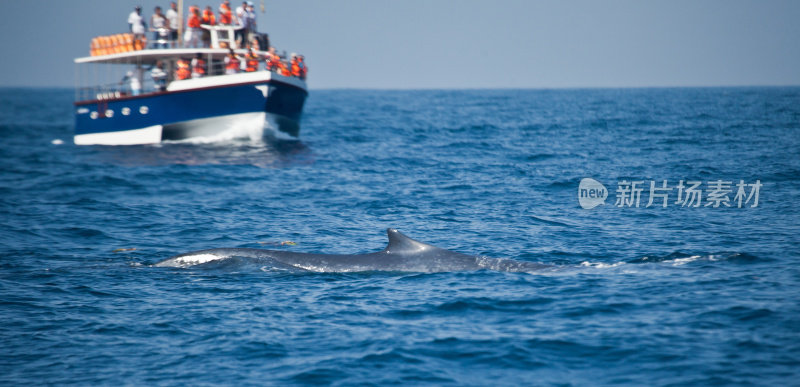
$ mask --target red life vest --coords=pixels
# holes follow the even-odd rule
[[[189,18],[187,23],[188,27],[193,28],[200,28],[201,23],[200,18],[196,15],[198,14],[192,14]]]
[[[236,70],[238,71],[240,67],[240,62],[238,58],[234,55],[228,55],[229,61],[226,67],[226,69],[231,70]]]
[[[300,67],[297,59],[296,58],[292,60],[291,65],[291,75],[299,77],[301,73]]]
[[[212,26],[216,24],[216,20],[213,12],[209,10],[204,10],[202,16],[202,23],[208,25],[212,25]]]
[[[196,59],[195,61],[195,65],[193,68],[192,72],[197,74],[204,75],[205,75],[206,71],[206,64],[204,60],[200,59]]]
[[[284,76],[291,76],[291,72],[283,62],[280,62],[279,65],[279,73]]]
[[[191,73],[189,69],[189,64],[184,60],[179,60],[177,63],[176,77],[178,80],[182,80],[187,79],[191,76]]]
[[[258,67],[258,60],[257,56],[253,55],[249,55],[247,56],[246,67],[246,71],[248,72],[252,72],[257,71]]]
[[[280,58],[277,54],[275,54],[268,57],[266,65],[268,71],[271,71],[276,70],[280,67],[281,63]]]
[[[233,24],[232,23],[232,12],[230,8],[228,7],[223,3],[220,7],[220,24],[227,25]]]

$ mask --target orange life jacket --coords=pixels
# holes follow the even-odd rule
[[[199,28],[201,24],[200,18],[196,15],[198,14],[193,13],[189,18],[187,23],[188,27],[193,28]]]
[[[298,60],[296,58],[292,60],[291,65],[291,75],[299,77],[301,74],[301,72]]]
[[[232,24],[232,12],[230,8],[223,3],[220,7],[220,24],[228,25]]]
[[[252,56],[248,55],[247,57],[246,66],[246,71],[249,72],[253,72],[257,70],[258,68],[258,60],[257,56],[253,55]]]
[[[212,26],[216,24],[216,20],[213,12],[209,10],[204,10],[202,16],[202,22],[203,24],[212,25]]]
[[[291,76],[291,72],[283,62],[280,62],[279,67],[279,73],[284,76]]]
[[[268,57],[267,58],[266,68],[269,71],[277,70],[281,64],[280,57],[276,54]]]
[[[195,65],[192,70],[192,72],[197,74],[204,75],[205,75],[206,71],[206,64],[204,60],[200,59],[196,59],[195,61]]]
[[[189,65],[187,61],[183,60],[179,60],[177,63],[176,77],[178,80],[182,80],[187,79],[191,76],[191,72],[189,69]]]
[[[226,67],[226,69],[231,70],[231,69],[236,70],[238,71],[240,67],[240,62],[238,58],[234,55],[228,55],[229,61]]]

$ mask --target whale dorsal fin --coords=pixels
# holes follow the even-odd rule
[[[429,245],[412,239],[393,228],[389,228],[387,231],[389,242],[384,251],[391,253],[394,252],[417,252],[436,248],[435,246]]]

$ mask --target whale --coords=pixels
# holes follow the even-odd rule
[[[173,256],[152,265],[158,267],[170,267],[185,268],[233,258],[243,258],[280,269],[317,272],[366,272],[377,271],[400,272],[421,272],[425,273],[486,270],[513,272],[533,272],[553,267],[545,264],[464,254],[441,248],[412,239],[393,228],[387,229],[388,245],[381,251],[363,254],[320,254],[249,248],[220,248],[194,251]]]

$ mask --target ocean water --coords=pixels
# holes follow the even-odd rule
[[[476,385],[798,385],[800,371],[800,88],[682,88],[654,89],[410,91],[311,90],[299,140],[260,139],[118,147],[72,145],[72,90],[1,89],[0,99],[0,384],[153,385],[449,384]],[[308,272],[234,259],[182,268],[153,267],[155,263],[176,254],[207,248],[239,247],[340,254],[375,252],[384,248],[389,226],[418,240],[461,253],[547,264],[547,269],[522,273],[487,270],[456,272]],[[588,211],[580,206],[578,186],[583,178],[593,178],[606,187],[606,203]],[[700,181],[699,207],[679,204],[678,182]],[[665,179],[670,189],[666,208],[659,197],[648,207],[651,181],[660,186]],[[643,188],[638,207],[624,198],[629,181]],[[713,193],[715,181],[731,184]],[[716,207],[710,197],[728,197]],[[746,197],[737,198],[739,182]]]

